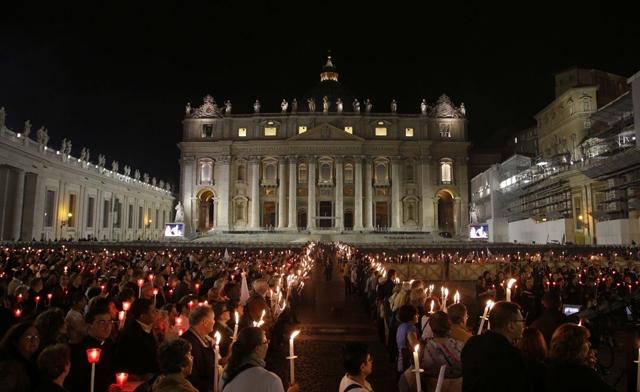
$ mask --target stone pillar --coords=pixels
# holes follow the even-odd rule
[[[278,229],[284,229],[286,226],[286,186],[287,179],[285,175],[286,167],[285,157],[280,157],[279,160],[278,177],[279,181],[278,186]]]
[[[354,181],[355,185],[354,196],[354,230],[362,230],[363,228],[362,219],[363,215],[362,210],[362,185],[363,181],[362,176],[362,156],[355,156],[354,159],[355,166],[354,169]]]
[[[364,215],[364,223],[367,230],[373,230],[374,223],[373,212],[373,187],[372,166],[372,162],[371,158],[366,157],[365,160],[365,184],[364,182],[365,190]]]
[[[335,186],[335,228],[339,230],[344,230],[344,217],[343,206],[344,202],[343,181],[343,164],[342,157],[336,157],[335,160],[336,181]]]
[[[420,187],[422,214],[422,231],[427,232],[431,232],[435,230],[434,223],[434,215],[436,210],[430,192],[432,181],[431,168],[431,157],[427,156],[422,158],[420,165],[421,171],[420,169],[421,176],[420,180],[421,188]]]
[[[181,161],[181,197],[177,200],[182,202],[184,213],[185,233],[194,233],[198,226],[197,220],[198,216],[196,195],[193,193],[195,185],[193,181],[194,165],[195,161],[194,157],[183,157]],[[137,217],[134,221],[134,233],[138,233],[138,206],[137,202],[134,206],[134,217]],[[133,237],[137,239],[137,234]]]
[[[401,190],[400,165],[401,162],[399,158],[392,158],[391,173],[391,222],[392,220],[391,229],[394,230],[400,230],[402,225],[402,213],[400,197]]]
[[[434,213],[433,218],[434,231],[438,231],[439,229],[438,209],[438,205],[439,199],[438,197],[432,197],[431,199],[433,206]]]
[[[310,230],[315,229],[316,223],[315,221],[316,211],[316,159],[313,155],[308,158],[308,200],[307,223],[307,229]]]
[[[297,229],[297,156],[288,156],[289,164],[289,185],[288,215],[288,228],[293,230]]]
[[[216,159],[216,167],[219,167],[218,175],[216,178],[216,184],[219,185],[218,190],[219,192],[217,196],[218,200],[216,213],[217,217],[217,222],[216,229],[223,230],[229,230],[229,211],[230,175],[230,156],[221,156]]]
[[[455,231],[454,235],[457,234],[461,233],[462,228],[461,227],[462,222],[461,215],[462,211],[461,210],[461,198],[459,197],[455,197],[454,199],[453,212],[453,226]]]
[[[0,168],[0,239],[10,239],[9,231],[5,227],[9,219],[8,217],[10,213],[9,187],[10,181],[10,168],[5,166]]]
[[[250,228],[254,229],[258,229],[260,227],[259,194],[259,183],[260,157],[251,157],[250,160],[251,180],[250,187]]]
[[[20,239],[21,233],[22,221],[23,207],[24,195],[25,175],[25,171],[18,169],[16,173],[16,187],[14,208],[13,215],[12,238],[16,240]],[[26,239],[30,241],[30,238]]]

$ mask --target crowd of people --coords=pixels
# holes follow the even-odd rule
[[[60,247],[0,247],[0,391],[90,391],[92,382],[95,392],[130,390],[159,392],[178,391],[210,392],[224,387],[225,392],[246,391],[246,384],[265,385],[269,391],[285,391],[283,381],[267,365],[274,346],[283,342],[285,330],[295,323],[298,299],[313,264],[314,243],[297,250],[250,250],[239,252],[171,249],[146,251],[131,249],[112,251],[105,249],[83,250]],[[97,348],[97,364],[91,365],[88,355]],[[117,382],[116,374],[127,376],[126,386]],[[296,384],[287,387],[288,392],[298,391]]]
[[[627,299],[634,309],[633,316],[637,318],[638,265],[618,270],[613,263],[587,256],[574,256],[570,262],[547,255],[526,255],[526,260],[505,260],[504,255],[492,255],[493,261],[505,263],[503,271],[494,275],[487,271],[478,278],[475,298],[466,298],[469,306],[482,309],[489,300],[484,326],[478,329],[481,317],[472,316],[463,301],[444,297],[427,282],[420,280],[401,281],[393,268],[387,270],[381,262],[380,253],[360,252],[345,245],[341,249],[345,263],[343,268],[346,294],[361,293],[365,306],[377,323],[380,340],[386,345],[397,372],[399,391],[417,391],[414,351],[418,352],[421,385],[424,390],[434,390],[440,377],[443,391],[611,391],[615,389],[604,382],[596,371],[596,350],[592,349],[592,321],[577,313],[569,317],[562,310],[562,304],[576,305],[578,311],[591,308],[601,303]],[[427,262],[440,256],[411,254],[404,262]],[[391,261],[401,261],[396,254]]]

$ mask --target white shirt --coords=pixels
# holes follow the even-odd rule
[[[349,392],[373,392],[372,388],[368,381],[365,380],[365,385],[363,386],[359,383],[351,378],[350,378],[348,374],[345,374],[340,383],[339,388],[339,392],[344,392],[346,388],[353,384],[359,385],[359,387],[351,389]]]

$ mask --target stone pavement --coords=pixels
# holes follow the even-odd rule
[[[366,343],[370,348],[374,361],[374,373],[368,378],[375,391],[396,391],[395,372],[383,345],[378,339],[376,327],[364,308],[361,297],[352,294],[345,299],[344,286],[341,273],[338,272],[338,266],[334,266],[334,273],[331,281],[326,282],[321,269],[316,269],[304,289],[304,297],[299,314],[300,323],[292,327],[296,329],[301,329],[301,333],[295,341],[295,352],[298,357],[295,364],[295,376],[302,392],[320,392],[337,391],[339,383],[344,374],[341,359],[341,348],[346,342],[357,341]],[[286,387],[289,383],[289,371],[288,360],[284,359],[284,352],[277,356],[279,364],[271,369],[280,375]],[[286,342],[282,347],[283,351],[288,350]]]

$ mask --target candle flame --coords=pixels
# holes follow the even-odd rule
[[[221,339],[221,335],[219,331],[216,331],[215,335],[214,333],[215,344],[218,345],[219,345]]]
[[[235,311],[235,320],[236,324],[239,324],[239,315],[237,311]]]
[[[507,286],[510,290],[513,285],[517,280],[513,278],[512,278],[508,281]]]
[[[295,330],[297,331],[293,331],[290,336],[290,340],[294,340],[300,333],[301,331],[299,330]]]

